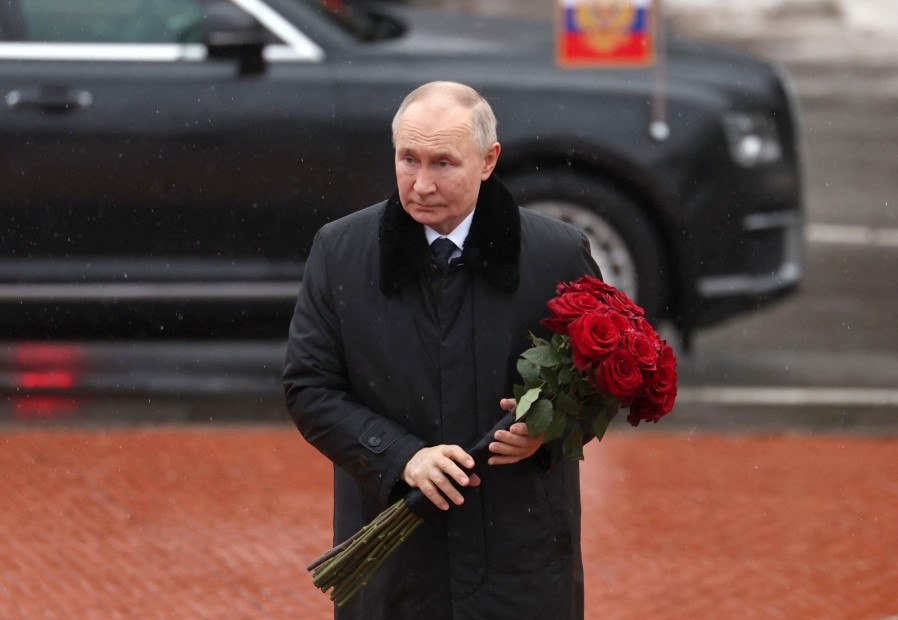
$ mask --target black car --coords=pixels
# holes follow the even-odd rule
[[[0,338],[187,336],[284,337],[313,235],[323,223],[388,197],[394,184],[389,122],[403,96],[420,83],[437,79],[459,80],[480,90],[495,107],[503,150],[497,172],[524,205],[570,221],[586,230],[606,279],[634,295],[654,319],[669,319],[685,334],[794,290],[801,277],[802,198],[796,112],[784,77],[762,60],[689,42],[670,40],[663,74],[658,68],[560,70],[554,62],[551,24],[448,13],[393,4],[336,8],[309,0],[5,0],[0,11]],[[651,125],[661,106],[666,110],[666,125]]]

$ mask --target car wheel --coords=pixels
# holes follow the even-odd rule
[[[522,206],[572,224],[584,232],[590,243],[592,254],[606,282],[622,290],[644,308],[648,317],[653,320],[661,318],[666,301],[666,274],[663,268],[662,249],[657,236],[645,214],[633,200],[609,185],[592,181],[571,173],[537,173],[531,177],[512,178],[507,185]]]

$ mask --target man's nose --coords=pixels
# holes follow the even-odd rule
[[[416,193],[421,194],[427,194],[435,192],[435,185],[431,173],[425,169],[427,168],[422,168],[416,175],[413,188]]]

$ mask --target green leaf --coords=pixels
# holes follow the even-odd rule
[[[515,384],[513,387],[513,396],[518,402],[523,396],[526,392],[528,388],[522,385]]]
[[[538,398],[541,392],[540,388],[531,388],[519,399],[515,411],[515,419],[519,420],[526,415],[531,406]]]
[[[535,364],[540,367],[551,367],[561,364],[561,359],[557,352],[550,346],[546,345],[542,345],[531,348],[525,351],[522,355],[523,358]]]
[[[551,403],[547,400],[542,398],[535,401],[530,408],[526,419],[528,432],[531,437],[535,437],[545,432],[551,424],[553,420],[553,409]]]
[[[540,377],[540,373],[539,368],[533,363],[520,357],[517,362],[517,370],[521,377],[526,381],[538,380]]]
[[[555,403],[556,407],[565,413],[570,414],[575,417],[580,415],[582,408],[581,402],[566,392],[559,392]]]
[[[544,442],[548,442],[562,437],[566,424],[566,418],[565,413],[556,407],[553,411],[551,424],[549,426],[545,431]]]
[[[601,441],[610,423],[610,419],[605,411],[600,411],[592,418],[592,430],[597,441]]]
[[[558,374],[558,381],[559,385],[568,385],[572,383],[573,379],[573,374],[570,367],[565,364],[563,364]]]
[[[549,342],[537,336],[532,332],[528,332],[531,341],[534,347],[539,346],[545,346],[549,345]]]
[[[563,460],[583,460],[583,433],[579,428],[575,428],[566,433],[562,448]]]
[[[576,382],[576,397],[582,401],[586,401],[592,398],[594,394],[594,387],[585,377],[581,377],[581,379]]]
[[[557,370],[551,367],[545,367],[541,369],[541,375],[544,379],[547,385],[548,391],[556,394],[559,390],[558,374]]]

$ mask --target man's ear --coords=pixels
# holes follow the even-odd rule
[[[484,159],[481,177],[481,181],[486,181],[489,177],[496,166],[501,149],[501,145],[497,142],[494,142],[487,150],[486,154],[484,155]]]

